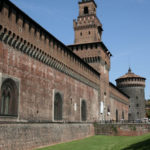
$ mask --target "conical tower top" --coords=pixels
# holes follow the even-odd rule
[[[132,71],[130,67],[129,66],[128,73],[132,73]]]

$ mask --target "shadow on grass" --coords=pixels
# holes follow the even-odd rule
[[[122,149],[123,150],[150,150],[150,139],[143,141],[129,146],[129,147]]]

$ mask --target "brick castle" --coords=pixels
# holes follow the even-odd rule
[[[47,31],[12,3],[8,0],[0,0],[0,123],[0,140],[1,138],[0,148],[13,150],[20,149],[28,149],[67,141],[82,138],[87,136],[94,135],[93,122],[97,122],[105,120],[112,120],[117,122],[121,120],[128,120],[128,115],[130,120],[134,120],[144,118],[144,95],[145,79],[134,74],[129,70],[128,75],[122,77],[117,80],[117,87],[109,81],[109,76],[111,53],[102,41],[102,35],[103,29],[101,23],[96,15],[97,6],[94,0],[83,0],[79,2],[79,15],[77,19],[73,21],[75,35],[74,44],[66,46]],[[9,143],[5,142],[10,138]]]

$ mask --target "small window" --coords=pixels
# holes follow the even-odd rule
[[[81,105],[81,119],[82,121],[86,121],[87,118],[86,113],[87,113],[86,110],[87,112],[86,108],[87,110],[86,105],[86,101],[84,100],[82,100]]]
[[[55,92],[54,101],[54,120],[62,120],[62,103],[63,103],[61,94],[57,92],[56,94]]]
[[[81,31],[80,36],[82,36],[82,32]]]
[[[88,14],[89,12],[88,7],[84,7],[84,14]]]
[[[89,36],[91,34],[90,30],[89,32]]]
[[[120,121],[119,120],[118,115],[118,110],[116,110],[116,122]]]
[[[104,70],[104,74],[106,74],[106,63],[105,61]]]
[[[5,80],[4,81],[1,88],[1,93],[0,108],[0,115],[7,116],[16,116],[18,112],[18,88],[15,81],[9,78]]]
[[[136,96],[136,99],[138,99],[138,96]]]
[[[107,115],[110,116],[110,108],[108,106],[107,111]]]
[[[124,121],[124,111],[122,111],[122,118]]]
[[[136,107],[139,107],[139,104],[136,104]]]

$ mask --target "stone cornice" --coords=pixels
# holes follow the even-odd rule
[[[132,87],[143,87],[144,89],[145,85],[146,84],[117,84],[118,89],[119,88]]]
[[[93,42],[91,43],[86,43],[78,44],[68,45],[68,46],[72,51],[76,51],[81,49],[81,47],[86,47],[86,49],[90,48],[92,51],[91,46],[97,48],[95,47],[99,47],[100,46],[105,53],[110,57],[112,56],[112,55],[103,42]]]
[[[92,25],[88,24],[86,25],[82,25],[76,26],[75,25],[74,30],[79,30],[91,28],[96,28],[98,27],[94,24],[90,24]]]
[[[3,28],[0,24],[0,41],[1,41],[19,51],[39,61],[44,64],[49,66],[77,80],[89,86],[98,90],[99,90],[99,85],[93,82],[79,73],[70,68],[58,60],[48,54],[43,51],[45,50],[40,49],[34,45],[27,41],[23,39],[14,33],[13,33],[5,28]]]

